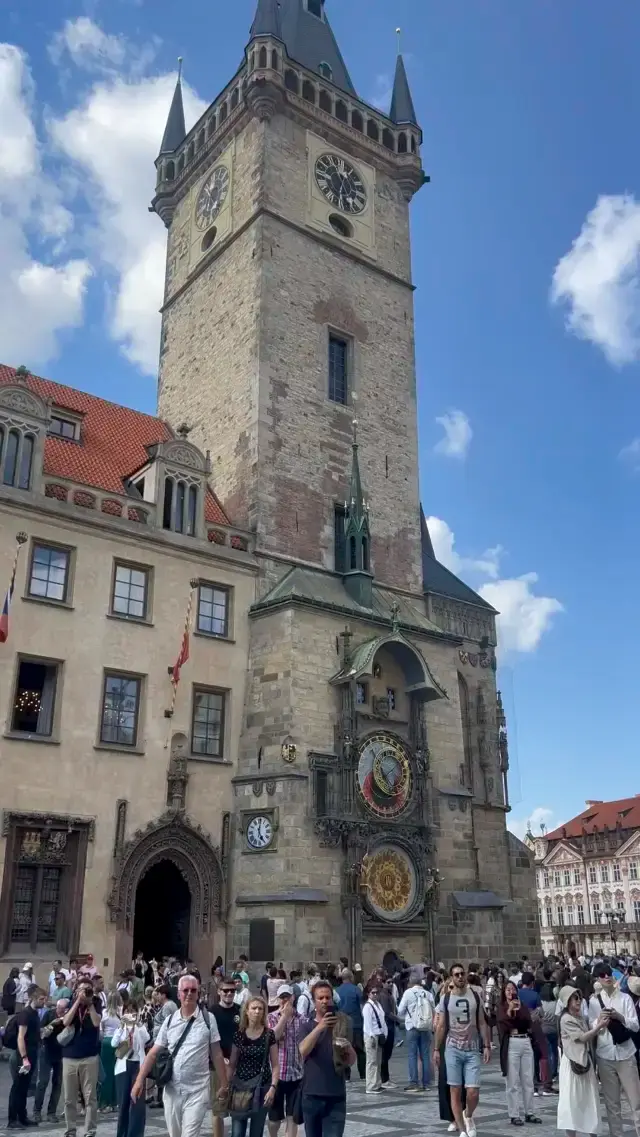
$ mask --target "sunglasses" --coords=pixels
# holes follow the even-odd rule
[[[190,993],[197,994],[198,988],[194,986],[186,987],[182,986],[181,990],[183,994],[188,994]]]
[[[222,988],[220,993],[227,995],[235,995],[235,988]]]

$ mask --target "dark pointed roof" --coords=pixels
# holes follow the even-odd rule
[[[182,92],[181,77],[179,73],[160,149],[160,154],[174,153],[185,139],[186,132]]]
[[[422,569],[423,575],[423,587],[425,592],[434,593],[466,603],[484,608],[492,612],[497,611],[478,594],[456,576],[436,559],[424,512],[421,506]]]
[[[399,53],[397,60],[390,114],[391,120],[397,124],[411,124],[418,125],[417,119],[403,58]]]
[[[269,35],[281,38],[279,10],[280,6],[277,0],[258,0],[256,12],[251,30],[251,38],[263,35]]]
[[[321,63],[327,63],[331,71],[331,82],[346,93],[356,96],[356,92],[325,12],[325,0],[270,0],[258,0],[256,14],[250,35],[270,34],[278,36],[284,43],[290,59],[317,73]],[[316,5],[322,13],[322,17],[314,14]]]

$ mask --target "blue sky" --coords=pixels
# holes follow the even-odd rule
[[[629,0],[433,0],[327,0],[328,12],[358,91],[369,102],[388,99],[398,24],[402,26],[410,79],[425,138],[423,156],[433,182],[418,195],[413,208],[422,495],[441,557],[503,610],[501,676],[510,728],[515,823],[532,816],[552,824],[579,812],[586,797],[611,798],[635,793],[636,644],[640,638],[638,509],[640,494],[640,153],[638,145],[640,8]],[[210,101],[238,66],[253,12],[253,1],[92,0],[21,0],[0,12],[0,305],[0,356],[58,380],[153,411],[164,229],[146,209],[154,184],[153,160],[173,86],[176,56],[183,55],[191,118]]]

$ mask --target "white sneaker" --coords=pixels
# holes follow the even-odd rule
[[[383,1090],[388,1089],[397,1089],[396,1084],[391,1081],[386,1082],[388,1083],[382,1083],[382,1088]]]
[[[477,1137],[477,1131],[475,1123],[473,1117],[468,1117],[466,1113],[467,1112],[463,1112],[463,1119],[465,1126],[467,1137]]]
[[[449,1124],[447,1131],[449,1133],[457,1133],[457,1126],[455,1122],[453,1122]]]

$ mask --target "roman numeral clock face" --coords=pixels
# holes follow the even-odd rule
[[[361,176],[351,164],[339,155],[327,153],[318,158],[315,165],[315,180],[321,192],[331,205],[347,214],[356,215],[362,213],[367,203],[367,194],[364,182]]]
[[[230,179],[229,170],[223,165],[219,165],[208,177],[203,184],[198,195],[195,210],[195,219],[197,227],[204,230],[214,221],[220,212],[228,195]]]

